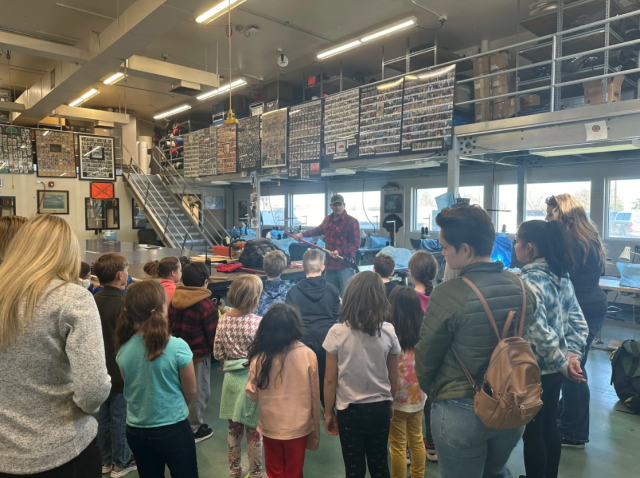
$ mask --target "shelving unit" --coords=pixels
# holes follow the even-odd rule
[[[334,76],[325,80],[323,71],[320,74],[320,81],[313,85],[303,87],[303,102],[310,100],[315,96],[321,99],[325,95],[330,95],[349,89],[358,87],[364,84],[351,78],[344,76],[343,72],[342,61],[340,64],[340,72],[338,76]],[[307,78],[303,75],[304,82],[307,83]]]

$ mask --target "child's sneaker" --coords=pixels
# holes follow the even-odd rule
[[[426,451],[426,456],[429,461],[433,462],[437,462],[437,456],[435,448],[435,446],[431,444],[428,444],[426,440],[424,440],[424,443]]]
[[[132,456],[128,463],[123,467],[116,465],[113,466],[113,470],[111,472],[111,478],[119,478],[123,477],[129,473],[133,471],[137,470],[137,466],[133,456]]]
[[[202,424],[199,428],[194,434],[195,443],[198,443],[211,437],[214,433],[206,424]]]
[[[111,473],[113,466],[112,464],[103,464],[102,467],[102,474],[106,474]]]

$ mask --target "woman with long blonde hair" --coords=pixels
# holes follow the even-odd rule
[[[547,198],[547,221],[556,220],[563,224],[572,239],[571,250],[575,264],[568,274],[575,290],[575,294],[589,328],[587,341],[581,364],[584,378],[588,379],[585,366],[591,344],[603,325],[607,310],[607,297],[598,284],[605,265],[605,248],[595,225],[589,218],[582,204],[573,196],[568,193]],[[561,421],[559,428],[563,446],[582,449],[589,440],[589,408],[590,394],[588,381],[580,382],[565,380],[562,386],[562,399],[557,410]]]
[[[14,216],[5,216],[0,218],[0,264],[4,259],[6,250],[9,244],[21,227],[28,221],[26,217],[12,215]]]
[[[97,478],[101,476],[101,458],[96,439],[98,422],[91,416],[108,397],[111,386],[105,363],[100,318],[91,293],[79,284],[80,257],[77,237],[67,222],[58,217],[43,215],[29,220],[19,231],[9,245],[5,260],[0,266],[0,368],[2,372],[0,391],[0,477],[35,474],[44,477]]]

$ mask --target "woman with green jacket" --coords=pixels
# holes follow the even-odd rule
[[[512,477],[506,465],[512,451],[522,436],[525,427],[508,430],[497,430],[486,428],[475,414],[473,402],[474,391],[453,351],[457,353],[475,380],[481,382],[498,341],[480,301],[473,291],[460,277],[465,277],[473,282],[485,298],[494,316],[497,326],[501,330],[510,311],[515,311],[520,315],[523,300],[521,284],[517,277],[505,270],[502,263],[492,261],[490,256],[495,236],[495,230],[488,214],[478,205],[459,204],[438,214],[436,222],[440,228],[440,242],[449,267],[459,272],[459,278],[442,283],[433,290],[422,325],[419,342],[415,348],[416,371],[421,388],[433,402],[431,420],[440,471],[443,478]],[[533,317],[535,297],[527,290],[527,302],[524,332],[526,336]]]

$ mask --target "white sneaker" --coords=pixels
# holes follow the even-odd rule
[[[102,474],[106,474],[111,473],[113,465],[112,464],[106,465],[103,464],[102,467]]]

